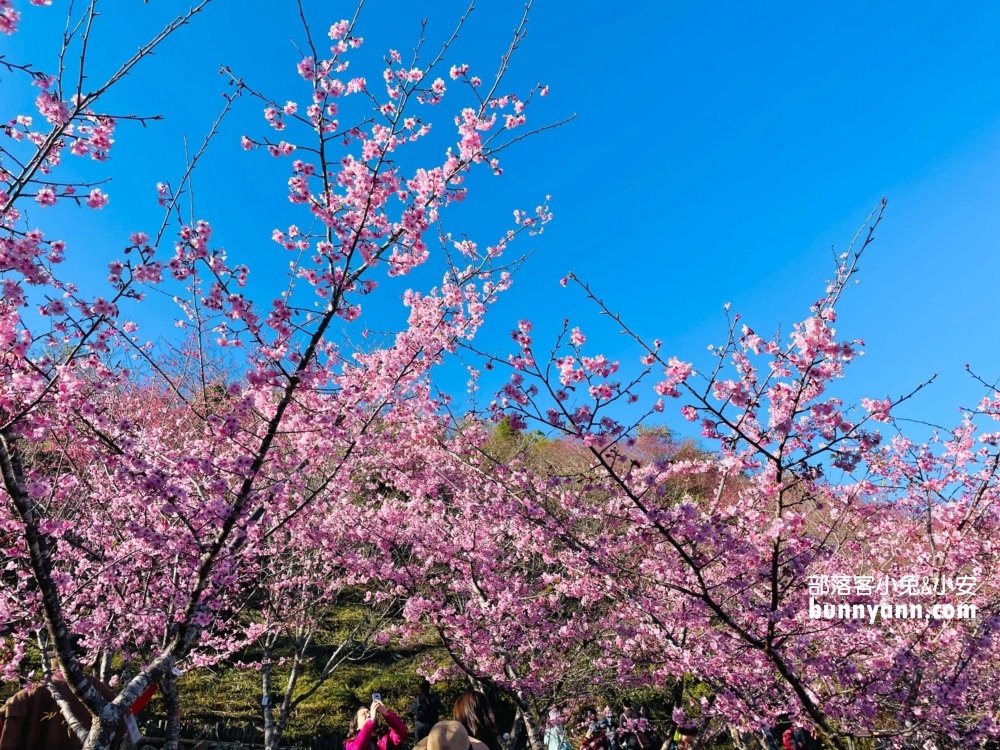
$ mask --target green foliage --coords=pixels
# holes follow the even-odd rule
[[[290,736],[346,732],[351,716],[360,706],[370,704],[372,693],[379,692],[386,706],[402,717],[416,696],[422,679],[417,671],[429,649],[400,650],[389,648],[377,652],[364,661],[345,663],[305,702],[292,714],[286,734]],[[251,669],[241,669],[227,663],[212,669],[193,670],[179,678],[178,685],[185,722],[211,723],[221,720],[234,724],[263,725],[261,672]],[[323,647],[317,646],[312,663],[298,683],[297,695],[315,685],[315,671],[322,665]],[[140,721],[154,722],[165,714],[162,703],[158,695],[141,714]],[[278,701],[289,671],[287,665],[274,669],[273,687]],[[249,650],[240,656],[243,661],[252,661],[261,655],[255,650]],[[450,692],[446,686],[434,686],[446,706],[444,695]]]
[[[502,444],[516,438],[519,433],[511,427],[509,419],[505,416],[496,426],[493,433],[491,442]]]

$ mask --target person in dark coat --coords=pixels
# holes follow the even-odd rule
[[[415,729],[414,734],[414,742],[419,743],[429,732],[432,727],[438,722],[442,708],[439,699],[430,692],[430,684],[427,680],[423,680],[420,687],[420,691],[417,698],[408,710],[409,714],[413,716]]]
[[[0,750],[81,750],[83,745],[64,718],[61,709],[45,684],[38,684],[14,694],[0,709]],[[58,694],[68,702],[77,721],[86,729],[90,730],[92,718],[88,710],[76,697],[60,675],[54,675],[52,683]],[[87,678],[106,700],[111,701],[115,696],[105,685],[93,678]],[[116,731],[114,748],[119,746],[125,734],[124,721]]]

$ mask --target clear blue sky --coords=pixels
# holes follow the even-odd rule
[[[513,65],[512,87],[544,80],[553,92],[533,114],[554,120],[578,112],[577,119],[555,134],[542,135],[507,158],[501,180],[484,179],[453,227],[490,242],[516,208],[531,208],[550,193],[555,220],[543,236],[516,248],[537,250],[504,301],[493,312],[482,343],[506,347],[507,333],[519,317],[531,317],[544,335],[569,315],[610,354],[634,362],[638,355],[579,296],[556,283],[569,269],[586,279],[643,334],[664,339],[667,350],[704,367],[707,345],[723,338],[726,300],[761,334],[803,318],[831,270],[830,245],[842,249],[882,195],[890,201],[886,219],[863,267],[862,281],[840,309],[843,334],[865,340],[867,353],[843,387],[844,397],[899,395],[936,371],[939,383],[907,410],[912,416],[950,423],[980,395],[962,368],[967,361],[987,376],[1000,376],[997,304],[1000,155],[1000,5],[992,3],[721,3],[536,0],[529,35]],[[173,39],[117,92],[114,110],[167,116],[145,129],[123,123],[118,129],[110,207],[74,228],[70,251],[102,268],[131,231],[150,228],[157,217],[153,184],[183,171],[183,134],[199,142],[221,105],[220,63],[277,97],[302,99],[291,41],[303,39],[292,1],[218,0]],[[289,164],[240,150],[238,136],[265,132],[260,106],[247,100],[225,127],[196,183],[197,213],[216,224],[218,241],[255,270],[258,285],[275,278],[288,260],[269,240],[271,230],[296,220],[284,197]],[[429,16],[431,40],[450,32],[464,2],[369,0],[361,19],[366,45],[354,64],[373,81],[382,70],[363,63],[390,46],[411,48],[422,16]],[[106,71],[185,5],[167,0],[105,2],[95,61]],[[504,48],[523,7],[510,0],[481,0],[450,60],[487,74]],[[23,32],[0,40],[0,53],[51,70],[51,52],[65,2],[40,10],[22,0]],[[3,118],[25,109],[34,92],[4,73]],[[308,7],[319,33],[353,6],[315,0]],[[58,221],[77,222],[81,212],[64,212]]]

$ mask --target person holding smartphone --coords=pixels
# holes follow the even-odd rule
[[[395,714],[383,705],[380,693],[374,693],[370,707],[360,707],[352,719],[347,738],[344,744],[345,750],[400,750],[406,738],[408,730],[404,722]]]

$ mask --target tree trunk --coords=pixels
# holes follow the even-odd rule
[[[262,704],[264,723],[264,746],[266,750],[276,750],[280,741],[280,735],[275,737],[275,728],[273,707],[271,703],[272,681],[272,666],[273,638],[268,636],[263,648],[261,674]]]
[[[83,744],[83,750],[111,750],[116,744],[119,738],[116,731],[121,724],[124,714],[123,710],[110,704],[94,719],[86,740]]]
[[[111,675],[112,659],[112,652],[107,649],[101,650],[98,678],[103,684],[108,684]]]
[[[265,741],[265,750],[279,750],[279,745],[293,708],[293,695],[302,672],[302,667],[309,638],[300,631],[296,644],[291,671],[287,680],[277,718],[273,727],[274,740],[273,745],[268,745]]]
[[[730,727],[729,732],[735,750],[751,750],[751,746],[748,742],[745,734],[734,727]]]
[[[529,712],[524,710],[518,706],[518,714],[524,724],[529,746],[533,750],[543,750],[542,738],[539,733],[534,719]]]
[[[166,706],[166,715],[167,719],[164,745],[163,750],[180,750],[181,720],[180,701],[177,686],[177,677],[172,670],[167,670],[160,681],[160,686]]]

